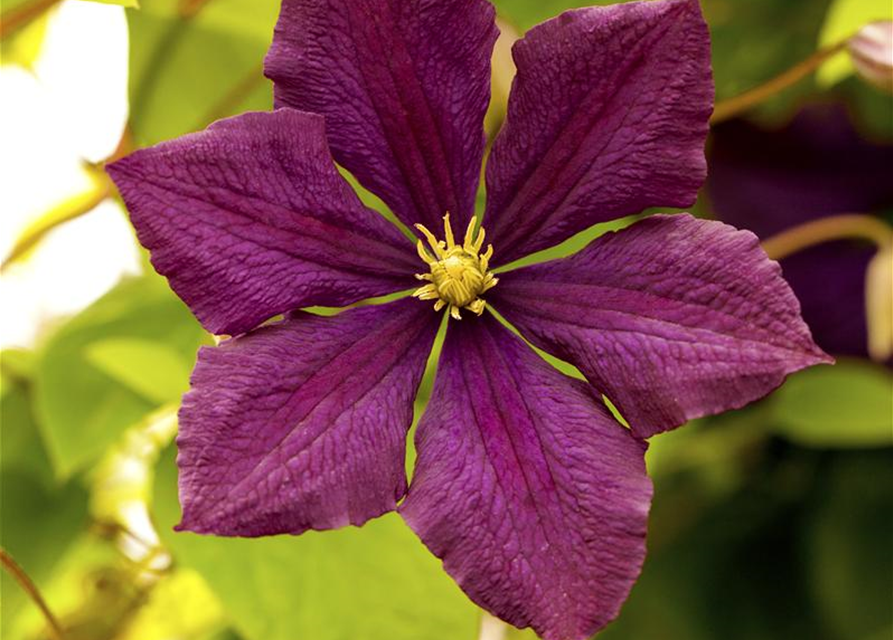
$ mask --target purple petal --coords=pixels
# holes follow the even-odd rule
[[[703,150],[713,103],[713,93],[708,32],[696,0],[668,0],[588,8],[568,12],[531,30],[513,49],[518,71],[510,100],[506,125],[496,141],[487,169],[488,216],[484,224],[495,240],[496,258],[503,264],[562,241],[592,225],[639,212],[650,206],[690,207],[706,174]]]
[[[893,164],[893,145],[872,143],[861,138],[842,107],[818,105],[803,110],[788,127],[778,130],[766,130],[744,121],[731,121],[715,128],[711,148],[711,170],[707,185],[710,200],[717,215],[723,220],[767,238],[788,228],[830,215],[879,212],[893,209],[893,182],[890,178],[890,168]],[[831,243],[803,251],[781,261],[784,275],[802,304],[804,318],[819,345],[830,353],[867,356],[867,332],[865,314],[865,268],[876,250],[860,243],[843,241]]]
[[[607,395],[641,438],[681,425],[687,420],[740,407],[776,389],[790,372],[831,360],[813,343],[794,294],[780,276],[778,264],[767,259],[753,233],[737,231],[721,223],[698,220],[686,215],[653,216],[620,232],[605,235],[571,257],[502,274],[499,286],[489,295],[495,307],[534,344],[578,367],[595,387]]]
[[[419,267],[410,243],[380,215],[364,207],[333,164],[326,144],[323,117],[285,109],[270,113],[251,113],[215,123],[206,130],[137,152],[107,167],[121,192],[142,245],[151,251],[153,264],[212,334],[240,334],[272,317],[295,308],[314,305],[338,306],[412,286],[411,274]]]
[[[418,455],[414,479],[399,512],[433,553],[444,560],[444,568],[476,603],[518,627],[532,626],[545,640],[574,640],[587,638],[614,618],[639,573],[645,554],[645,534],[651,491],[643,460],[645,445],[616,422],[589,386],[560,374],[488,315],[450,323],[431,401],[419,425],[416,440]]]
[[[322,114],[327,118],[329,139],[336,160],[385,201],[399,218],[409,225],[420,222],[437,229],[448,210],[463,228],[473,213],[484,143],[483,120],[489,99],[490,57],[497,34],[493,7],[485,0],[283,0],[282,9],[264,73],[275,82],[275,103]]]
[[[358,525],[393,509],[406,490],[404,462],[406,436],[413,417],[413,402],[440,319],[428,307],[412,299],[347,311],[331,318],[299,313],[281,322],[201,351],[192,380],[192,389],[183,399],[178,440],[182,521],[177,529],[231,536],[256,536]]]

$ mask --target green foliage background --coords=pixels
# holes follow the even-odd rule
[[[171,416],[187,383],[198,345],[212,343],[162,279],[151,274],[126,280],[86,310],[49,331],[34,350],[2,353],[1,543],[37,583],[73,640],[474,640],[482,613],[470,603],[396,515],[380,518],[361,529],[254,540],[215,539],[171,532],[178,516]],[[881,640],[893,637],[893,414],[890,369],[864,360],[844,359],[835,366],[800,373],[771,398],[740,411],[701,421],[654,439],[648,461],[656,486],[648,558],[643,575],[618,621],[599,636],[611,640]],[[271,108],[271,88],[260,72],[278,9],[276,0],[144,0],[129,10],[131,131],[135,146],[144,146],[204,127],[213,120],[247,110]],[[892,11],[883,3],[836,0],[703,0],[711,26],[718,99],[729,98],[781,72],[859,22],[868,4],[885,17]],[[807,99],[844,101],[855,111],[866,136],[893,137],[892,101],[853,76],[845,61],[773,99],[749,115],[766,123],[782,123]],[[12,640],[48,637],[39,614],[6,572],[2,576],[2,638]],[[593,4],[592,0],[495,0],[500,16],[521,31],[568,8]],[[127,533],[122,504],[146,504],[161,540],[136,541]],[[144,471],[135,481],[116,481],[121,463],[136,461]],[[598,228],[547,255],[567,253],[604,230]],[[28,51],[15,38],[4,37],[4,55]],[[433,372],[429,370],[416,411],[424,407]],[[7,0],[3,15],[33,0]],[[509,631],[509,638],[533,638],[532,633]]]

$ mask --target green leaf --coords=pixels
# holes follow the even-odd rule
[[[887,368],[859,359],[843,359],[833,366],[815,367],[792,376],[772,397],[772,414],[778,432],[793,441],[807,446],[844,448],[851,447],[879,447],[893,445],[893,377]]]
[[[248,110],[267,110],[273,105],[270,84],[262,75],[263,58],[269,46],[279,8],[279,0],[215,0],[211,2],[184,2],[177,0],[155,0],[144,5],[141,11],[128,13],[131,46],[130,93],[132,130],[137,144],[143,146],[203,128],[213,120]]]
[[[832,0],[745,0],[734,2],[727,0],[701,0],[701,5],[712,34],[712,59],[718,100],[730,98],[767,81],[812,54],[828,6]],[[566,10],[592,5],[615,5],[618,0],[556,0],[548,2],[541,0],[493,0],[500,14],[523,31]],[[806,81],[789,90],[763,107],[768,116],[785,112],[798,104],[798,100],[815,90],[813,83]]]
[[[601,4],[609,4],[613,2],[594,0],[554,0],[546,2],[542,0],[492,0],[500,15],[506,18],[513,24],[524,31],[566,10]]]
[[[160,342],[131,338],[112,338],[92,343],[85,351],[87,361],[101,371],[151,402],[164,403],[178,399],[188,388],[188,381],[190,370],[189,362],[177,351]]]
[[[0,443],[0,468],[24,468],[34,475],[52,485],[52,469],[43,444],[32,410],[31,386],[30,381],[12,377],[4,373],[2,383],[4,392],[0,398]]]
[[[890,605],[890,597],[893,592],[893,511],[889,508],[893,500],[893,450],[859,452],[840,459],[824,473],[824,490],[816,512],[805,531],[804,557],[808,559],[809,584],[813,590],[827,627],[839,638],[891,637],[882,633],[893,625],[893,609]]]
[[[33,352],[24,349],[14,348],[10,348],[0,352],[0,387],[0,397],[5,396],[7,392],[15,388],[17,383],[29,383],[33,375],[34,363]]]
[[[2,499],[2,516],[3,524],[0,542],[39,587],[51,576],[54,567],[87,523],[87,492],[74,481],[49,489],[35,476],[21,469],[1,469],[0,474],[0,495]],[[3,596],[0,606],[1,630],[4,638],[20,613],[30,602],[15,581],[5,571],[0,573],[0,586]]]
[[[817,36],[830,0],[753,0],[734,2],[726,0],[705,0],[702,4],[711,32],[712,59],[716,85],[717,100],[731,98],[763,83],[785,71],[814,53]],[[761,114],[771,117],[788,113],[792,109],[798,107],[802,99],[815,91],[814,81],[806,80],[787,90],[761,107]]]
[[[179,518],[174,450],[170,448],[159,463],[155,488],[154,513],[164,542],[173,550],[176,561],[201,573],[230,613],[235,628],[247,640],[293,640],[301,637],[316,640],[417,640],[421,638],[474,638],[479,624],[479,611],[441,569],[440,563],[429,553],[395,513],[372,521],[363,527],[257,539],[224,539],[170,531]]]
[[[888,0],[834,0],[828,11],[818,39],[818,47],[831,46],[852,36],[863,26],[874,21],[893,19],[893,4]],[[853,65],[848,55],[839,55],[830,60],[819,70],[817,78],[821,86],[828,88],[855,72]]]
[[[118,438],[122,432],[170,397],[174,388],[179,390],[187,384],[187,369],[194,361],[197,348],[207,337],[186,308],[157,276],[127,280],[58,330],[40,352],[35,382],[37,407],[52,461],[57,473],[64,477],[93,460]],[[161,384],[157,378],[160,372],[145,370],[146,363],[164,361],[167,373],[177,377]],[[139,359],[112,363],[107,358],[114,349],[121,355],[122,345]],[[156,344],[159,352],[152,360],[147,360],[147,343]],[[171,365],[174,353],[183,364]]]
[[[87,522],[87,493],[75,480],[61,486],[55,483],[50,465],[31,411],[30,387],[25,383],[4,378],[5,391],[0,402],[0,438],[2,442],[0,466],[0,543],[15,559],[40,588],[50,576],[57,563]],[[24,593],[5,571],[0,571],[0,637],[11,638],[11,629],[21,613],[31,606]]]

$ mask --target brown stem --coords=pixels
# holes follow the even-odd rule
[[[0,562],[5,570],[12,576],[40,610],[43,615],[50,630],[53,640],[64,640],[64,635],[61,626],[49,608],[45,600],[36,586],[27,574],[21,567],[4,548],[0,547]]]
[[[52,230],[89,212],[112,194],[112,185],[103,167],[105,163],[114,161],[130,153],[133,149],[132,134],[128,124],[123,131],[117,147],[108,159],[98,164],[86,163],[85,167],[95,182],[93,188],[58,205],[43,217],[49,222],[26,230],[24,234],[16,243],[0,265],[0,274],[20,259]]]
[[[716,124],[732,118],[750,109],[802,80],[817,69],[827,60],[841,51],[848,45],[849,37],[839,43],[819,50],[809,57],[767,82],[744,93],[717,103],[711,118],[711,124]]]
[[[18,240],[9,253],[0,264],[0,272],[4,271],[12,264],[19,260],[51,231],[56,228],[89,212],[105,200],[111,193],[111,186],[110,181],[104,173],[98,173],[96,179],[96,185],[89,191],[69,199],[58,205],[46,216],[48,223],[40,225],[28,231]]]
[[[34,0],[4,12],[0,16],[0,39],[4,39],[26,26],[42,15],[48,10],[60,2],[62,0]]]
[[[201,124],[202,128],[215,121],[230,115],[250,96],[253,91],[259,87],[264,79],[263,70],[262,65],[253,70],[218,101],[203,117]]]
[[[179,0],[177,8],[178,15],[182,18],[187,20],[195,17],[210,0]]]

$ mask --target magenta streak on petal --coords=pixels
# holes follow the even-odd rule
[[[577,366],[597,389],[607,395],[641,438],[681,425],[686,420],[738,408],[767,394],[779,386],[790,372],[831,360],[815,345],[800,315],[800,307],[776,264],[765,256],[755,236],[720,223],[694,219],[687,215],[656,215],[619,232],[603,236],[574,256],[506,273],[491,296],[492,303],[535,345]]]
[[[448,210],[463,227],[473,214],[484,144],[483,119],[489,99],[490,57],[497,34],[493,7],[483,0],[284,0],[264,72],[275,82],[276,103],[326,115],[329,139],[336,160],[355,175],[362,184],[381,197],[405,224],[423,223],[434,229]]]
[[[320,305],[338,306],[413,286],[411,275],[419,264],[410,244],[390,223],[363,205],[335,167],[326,144],[323,117],[285,109],[270,113],[250,113],[216,123],[205,131],[139,151],[107,167],[121,191],[142,244],[149,249],[155,266],[211,333],[238,334],[249,330],[271,317],[303,306]]]
[[[450,324],[430,404],[418,426],[416,472],[400,512],[433,553],[444,560],[444,568],[476,603],[516,626],[531,626],[547,640],[574,640],[586,638],[614,618],[639,572],[645,553],[644,539],[651,488],[643,462],[644,445],[616,422],[589,386],[559,373],[488,315]]]
[[[632,3],[570,11],[531,30],[513,51],[519,71],[511,94],[506,125],[497,139],[487,167],[488,198],[486,224],[495,246],[500,265],[560,242],[594,224],[640,212],[649,206],[690,206],[706,174],[703,149],[713,102],[713,87],[709,59],[709,36],[696,0],[673,0],[665,2]]]
[[[179,455],[180,499],[184,512],[179,529],[230,536],[259,536],[361,524],[394,508],[405,491],[405,438],[413,417],[413,402],[441,318],[413,299],[347,311],[332,318],[301,313],[213,348],[203,348],[180,414]]]

